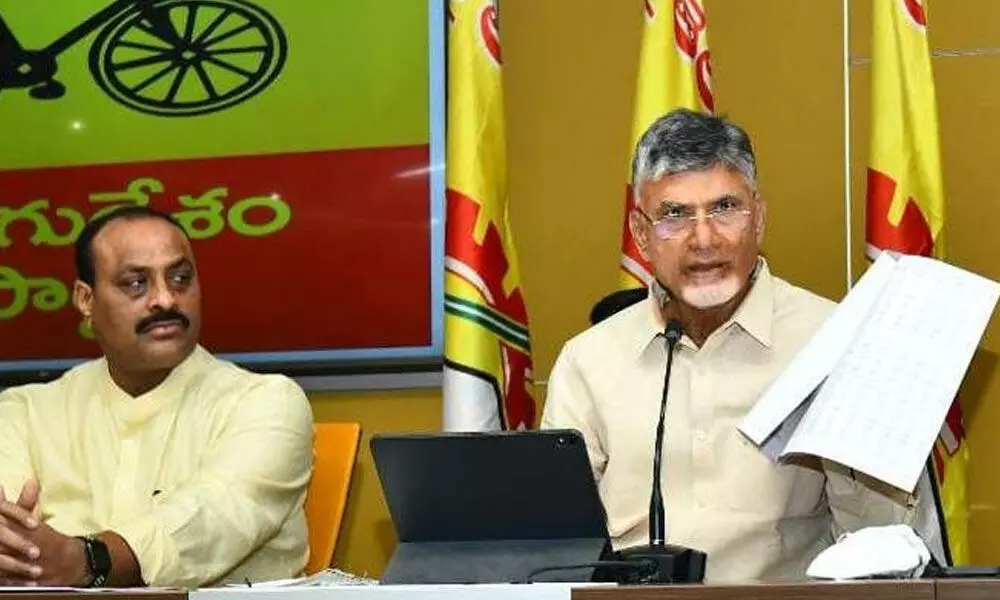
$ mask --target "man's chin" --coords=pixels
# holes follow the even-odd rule
[[[194,347],[194,343],[185,338],[170,338],[172,339],[146,340],[141,345],[141,359],[144,366],[151,369],[172,369],[181,363],[190,353]]]
[[[689,286],[682,289],[681,296],[685,303],[697,309],[705,310],[719,307],[732,300],[739,291],[739,282],[731,278],[714,284],[697,286]]]

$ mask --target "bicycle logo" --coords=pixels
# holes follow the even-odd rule
[[[67,88],[55,78],[58,68],[57,57],[92,33],[99,31],[89,50],[89,69],[99,87],[114,100],[127,107],[148,114],[169,117],[187,117],[220,111],[241,103],[260,93],[272,83],[281,71],[287,57],[287,39],[277,20],[261,8],[245,0],[116,0],[44,48],[37,50],[24,50],[0,14],[0,89],[28,88],[30,97],[40,100],[58,99],[65,95]]]

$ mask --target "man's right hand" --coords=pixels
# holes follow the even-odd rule
[[[29,480],[22,489],[17,501],[13,502],[8,499],[0,486],[0,585],[11,586],[30,586],[35,584],[35,579],[41,575],[41,568],[36,561],[39,557],[39,549],[23,534],[38,527],[38,520],[33,514],[39,495],[39,485],[35,480]]]

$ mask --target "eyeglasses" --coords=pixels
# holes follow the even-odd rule
[[[637,206],[636,211],[650,223],[658,239],[663,240],[676,239],[689,233],[694,226],[695,222],[702,218],[702,212],[707,222],[713,225],[720,231],[731,233],[740,231],[747,226],[752,210],[735,199],[726,198],[718,202],[708,211],[692,212],[690,208],[682,205],[669,205],[666,209],[666,214],[655,220]]]

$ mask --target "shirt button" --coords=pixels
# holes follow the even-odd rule
[[[705,431],[700,429],[699,429],[695,431],[695,435],[696,439],[700,442],[705,442],[707,439],[707,435]]]

